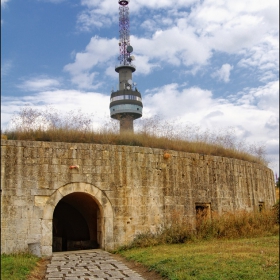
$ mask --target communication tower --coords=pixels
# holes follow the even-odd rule
[[[133,131],[133,121],[138,118],[142,117],[142,112],[143,106],[142,102],[141,93],[137,90],[136,85],[132,80],[132,73],[136,71],[136,67],[132,62],[136,58],[130,54],[133,52],[133,48],[130,44],[129,17],[129,0],[118,0],[119,6],[119,64],[115,66],[115,70],[119,75],[119,83],[117,91],[112,91],[111,95],[110,104],[110,113],[111,117],[120,121],[120,132],[127,131]]]

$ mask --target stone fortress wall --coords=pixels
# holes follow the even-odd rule
[[[212,156],[142,147],[93,144],[79,144],[47,142],[1,140],[1,253],[9,253],[28,249],[29,244],[38,244],[42,255],[51,255],[53,251],[69,249],[80,238],[106,250],[111,250],[131,241],[136,234],[170,224],[173,211],[194,220],[197,207],[206,207],[219,213],[227,211],[246,210],[250,211],[257,210],[261,207],[271,207],[276,201],[273,171],[262,165],[225,157]]]

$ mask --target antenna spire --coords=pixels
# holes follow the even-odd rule
[[[130,31],[129,29],[130,25],[129,14],[129,10],[128,3],[129,5],[129,0],[119,0],[118,2],[120,6],[119,7],[119,52],[120,54],[118,58],[120,60],[120,64],[123,65],[131,65],[131,62],[134,58],[130,56],[130,54],[133,50],[132,46],[130,44]]]
[[[142,117],[142,111],[143,107],[141,93],[135,88],[136,84],[132,80],[132,73],[136,71],[135,66],[131,63],[134,59],[134,56],[129,55],[134,51],[130,43],[129,20],[129,7],[128,9],[129,0],[118,0],[119,5],[119,51],[120,53],[118,58],[121,63],[115,67],[115,71],[119,74],[119,85],[116,91],[111,91],[110,108],[110,117],[120,121],[120,132],[128,131],[133,132],[133,122],[134,120]]]

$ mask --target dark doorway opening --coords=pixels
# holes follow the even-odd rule
[[[76,192],[63,197],[56,206],[53,216],[53,252],[80,250],[99,248],[101,234],[99,225],[100,219],[100,210],[93,197],[87,194],[79,192]]]
[[[206,220],[211,219],[211,204],[209,203],[196,203],[195,207],[196,213],[196,228],[199,229],[202,224],[203,226],[203,224]]]
[[[199,216],[203,218],[210,218],[211,213],[210,204],[196,204],[196,216],[199,217]]]
[[[259,212],[262,212],[263,211],[265,207],[264,202],[261,202],[260,200],[259,205]]]

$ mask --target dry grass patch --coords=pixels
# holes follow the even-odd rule
[[[243,140],[237,140],[235,131],[230,128],[226,130],[213,132],[207,131],[202,131],[198,126],[187,124],[171,124],[156,117],[150,119],[138,120],[135,124],[135,133],[125,133],[119,134],[119,123],[115,120],[111,120],[107,122],[99,129],[92,129],[93,120],[91,115],[87,115],[81,111],[62,113],[48,106],[45,110],[38,110],[28,107],[24,107],[19,113],[14,116],[9,128],[4,133],[8,139],[13,140],[50,141],[56,142],[87,143],[138,146],[156,148],[167,150],[172,150],[185,152],[219,156],[244,160],[263,164],[267,164],[265,157],[265,146],[253,144],[248,146]]]
[[[45,279],[47,266],[50,262],[50,258],[42,258],[37,262],[36,266],[30,273],[27,278],[27,280],[43,280]]]
[[[183,216],[178,212],[174,211],[171,213],[170,224],[157,230],[155,233],[149,232],[138,234],[131,243],[119,249],[122,250],[136,248],[154,246],[164,244],[175,244],[189,242],[189,241],[196,242],[203,240],[224,239],[232,239],[267,236],[273,236],[279,234],[279,202],[271,209],[267,209],[260,212],[252,212],[240,211],[225,213],[220,215],[216,213],[212,213],[212,218],[207,218],[201,213],[197,215],[195,220],[191,221],[189,217]]]

